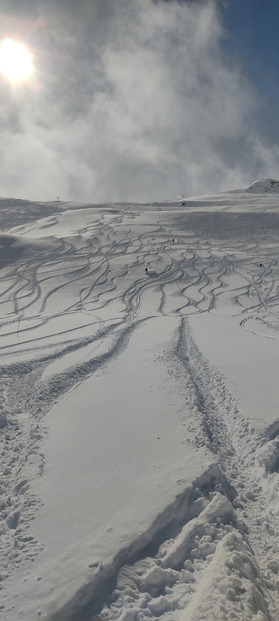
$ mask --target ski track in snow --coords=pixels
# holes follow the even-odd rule
[[[32,211],[33,222],[25,223],[27,205],[21,221],[12,214],[4,232],[26,242],[14,257],[11,244],[9,257],[1,252],[0,289],[0,348],[1,356],[0,379],[1,391],[0,414],[1,472],[0,521],[1,583],[3,620],[18,621],[17,613],[5,592],[5,583],[11,581],[21,563],[36,562],[43,544],[32,537],[32,523],[41,501],[30,488],[29,481],[44,474],[44,457],[40,447],[47,433],[43,416],[62,395],[119,355],[126,347],[132,333],[150,317],[174,316],[179,319],[179,329],[173,340],[173,373],[179,361],[191,385],[188,399],[196,411],[196,428],[192,429],[195,446],[209,448],[217,464],[182,495],[183,511],[176,503],[168,509],[168,516],[160,516],[152,534],[120,553],[111,567],[97,571],[96,578],[80,593],[69,594],[69,604],[48,619],[129,621],[154,618],[172,621],[230,620],[277,621],[279,605],[279,528],[278,517],[279,419],[256,428],[242,412],[220,371],[210,364],[198,348],[191,333],[190,319],[193,314],[210,313],[237,317],[242,329],[269,339],[278,339],[279,313],[279,267],[278,262],[279,214],[273,207],[265,213],[261,203],[250,212],[231,210],[232,199],[222,208],[208,210],[208,204],[188,203],[188,212],[179,204],[155,206],[118,206],[79,210],[65,206],[57,215],[53,204],[47,218],[38,221],[38,207]],[[57,225],[63,230],[64,219],[70,221],[68,234],[57,233]]]

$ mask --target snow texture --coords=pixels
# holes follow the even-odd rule
[[[279,605],[279,522],[278,515],[279,423],[278,363],[279,323],[279,181],[271,179],[256,182],[246,189],[161,203],[100,205],[69,203],[36,203],[1,198],[0,271],[1,322],[0,327],[0,466],[1,470],[0,523],[0,617],[6,621],[135,621],[157,619],[164,621],[277,621]]]

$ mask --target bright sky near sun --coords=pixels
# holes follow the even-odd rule
[[[2,0],[0,7],[1,70],[0,75],[0,139],[1,174],[0,195],[47,200],[59,195],[62,199],[103,202],[160,200],[247,186],[259,177],[279,177],[279,124],[277,117],[279,86],[277,76],[279,3],[272,0],[116,0]]]
[[[13,82],[18,82],[24,80],[25,78],[33,73],[33,65],[31,55],[27,48],[25,46],[10,38],[6,38],[1,41],[0,48],[0,69],[7,78]]]

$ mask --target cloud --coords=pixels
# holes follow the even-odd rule
[[[22,23],[26,42],[32,47],[38,76],[32,83],[12,89],[2,78],[0,82],[1,97],[0,116],[5,121],[1,126],[0,158],[1,162],[0,194],[42,200],[53,200],[57,194],[64,200],[106,201],[140,201],[157,200],[248,185],[254,178],[274,174],[278,160],[278,149],[264,145],[255,125],[258,106],[256,94],[240,71],[222,52],[222,28],[217,5],[215,1],[186,3],[140,0],[82,0],[78,3],[70,0],[49,1],[30,4],[24,19],[17,11],[5,18],[10,25],[12,17],[18,33]],[[1,35],[5,29],[1,19]]]

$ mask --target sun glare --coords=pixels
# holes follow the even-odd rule
[[[31,54],[25,46],[9,38],[1,40],[0,49],[0,71],[12,82],[18,82],[23,80],[32,74],[34,70]]]

